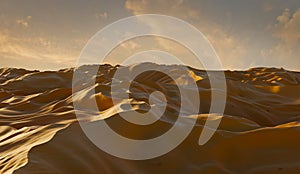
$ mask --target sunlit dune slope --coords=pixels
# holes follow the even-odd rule
[[[72,85],[73,69],[68,69],[52,72],[29,71],[22,69],[6,68],[0,69],[0,173],[16,173],[20,174],[39,173],[185,173],[300,173],[300,129],[299,125],[300,107],[300,73],[274,68],[254,68],[247,71],[225,71],[227,91],[219,91],[227,94],[227,101],[224,115],[207,116],[210,108],[211,98],[211,90],[208,74],[204,71],[191,68],[185,70],[175,65],[159,65],[147,63],[127,67],[106,65],[101,65],[97,75],[90,73],[98,67],[94,65],[83,66],[76,70],[83,77],[75,82],[74,93],[72,98]],[[196,83],[201,102],[199,112],[191,115],[187,115],[188,119],[197,119],[196,124],[192,132],[182,144],[168,154],[151,160],[139,161],[124,160],[110,155],[97,148],[85,135],[81,129],[76,118],[73,105],[74,100],[84,105],[89,105],[92,100],[96,100],[99,111],[99,117],[89,115],[88,111],[77,110],[83,116],[81,121],[93,124],[105,120],[115,131],[124,136],[136,139],[144,139],[156,137],[170,129],[175,121],[179,112],[181,100],[176,82],[188,88],[189,83]],[[151,125],[145,126],[138,126],[127,122],[118,115],[119,111],[130,114],[134,110],[144,114],[150,109],[149,94],[158,90],[165,94],[168,104],[165,112],[161,119]],[[165,73],[150,71],[137,76],[131,84],[130,91],[123,91],[122,87],[126,81],[120,81],[117,86],[120,93],[125,92],[129,93],[130,99],[120,101],[119,105],[131,104],[133,108],[127,110],[125,106],[118,110],[112,101],[110,87],[114,74],[119,67],[129,71],[145,67],[153,66]],[[222,119],[220,126],[210,141],[203,146],[198,146],[198,140],[204,124],[207,119]],[[97,83],[93,84],[84,83],[87,78],[94,78]],[[174,80],[167,76],[171,73],[178,74],[179,78]],[[187,76],[192,77],[193,82],[187,80]],[[218,72],[211,72],[217,76]],[[91,93],[96,90],[96,94]]]

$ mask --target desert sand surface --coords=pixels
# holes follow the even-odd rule
[[[110,155],[97,148],[84,134],[76,118],[73,105],[74,99],[87,104],[91,100],[96,99],[101,116],[97,119],[89,118],[88,113],[81,111],[88,125],[98,121],[105,121],[118,132],[125,136],[137,139],[145,139],[160,135],[170,128],[176,119],[176,114],[180,108],[179,103],[178,89],[172,80],[162,73],[148,72],[136,78],[131,86],[130,96],[134,102],[134,109],[140,112],[146,112],[150,105],[147,98],[154,91],[159,90],[166,91],[166,97],[169,102],[164,116],[152,125],[141,127],[127,122],[111,109],[115,107],[110,97],[110,84],[115,71],[119,68],[124,68],[130,71],[150,64],[139,64],[126,67],[106,65],[101,65],[96,80],[96,84],[85,84],[79,81],[77,91],[72,98],[72,79],[74,69],[42,72],[11,68],[0,68],[0,173],[32,174],[95,173],[226,173],[300,173],[300,129],[299,125],[300,111],[300,73],[274,68],[255,68],[244,71],[225,71],[227,87],[227,91],[220,91],[227,93],[227,101],[224,116],[207,117],[210,107],[212,89],[210,88],[209,77],[205,71],[191,68],[187,71],[181,71],[178,65],[160,65],[152,64],[167,73],[178,73],[181,78],[176,80],[184,85],[189,85],[184,76],[192,74],[193,80],[197,84],[201,101],[199,112],[195,115],[190,115],[189,119],[197,119],[196,124],[188,137],[177,148],[165,155],[150,160],[138,161],[121,159]],[[202,146],[198,146],[198,140],[206,119],[222,119],[220,126],[210,141]],[[91,78],[90,69],[98,67],[94,65],[80,67],[76,71],[82,74],[84,78]],[[91,95],[90,89],[95,89],[97,95]],[[124,108],[122,112],[132,112]],[[120,82],[120,89],[122,89],[122,84],[127,82]]]

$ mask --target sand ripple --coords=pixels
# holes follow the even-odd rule
[[[195,115],[190,115],[188,119],[197,119],[197,123],[192,132],[182,144],[169,153],[161,157],[145,161],[135,161],[123,160],[109,155],[100,150],[88,140],[82,131],[75,117],[72,96],[72,83],[73,69],[66,69],[54,72],[43,72],[9,68],[0,69],[0,173],[17,173],[21,174],[36,173],[272,173],[276,172],[287,173],[298,173],[300,169],[300,142],[297,138],[300,134],[299,120],[300,116],[300,73],[272,68],[256,68],[245,71],[225,71],[228,89],[226,109],[219,128],[211,140],[203,146],[197,145],[198,139],[206,119],[221,119],[221,116],[207,117],[210,106],[211,91],[208,76],[205,71],[190,68],[189,71],[183,71],[177,66],[153,65],[158,67],[166,73],[178,73],[181,77],[175,80],[183,85],[189,85],[189,81],[184,78],[188,74],[192,76],[198,87],[201,100],[199,113]],[[74,99],[87,105],[92,100],[96,99],[101,116],[92,119],[86,111],[80,111],[86,120],[92,124],[98,120],[104,119],[117,131],[125,136],[138,139],[153,137],[157,136],[172,127],[180,108],[180,98],[175,82],[163,73],[149,72],[137,77],[132,84],[130,94],[131,99],[120,101],[120,105],[132,104],[135,111],[146,112],[150,107],[148,99],[150,93],[157,90],[163,91],[166,95],[168,102],[167,110],[162,118],[151,126],[142,128],[124,121],[119,117],[118,112],[133,112],[125,107],[118,111],[112,103],[110,92],[110,84],[115,71],[119,68],[127,68],[129,72],[134,68],[141,68],[148,64],[141,64],[134,67],[125,67],[106,65],[101,65],[97,77],[89,73],[95,66],[84,66],[76,70],[85,77],[77,82]],[[84,84],[84,78],[92,78],[96,78],[96,84]],[[120,85],[120,93],[129,91],[122,91],[123,81]],[[95,96],[90,92],[94,89],[98,92]]]

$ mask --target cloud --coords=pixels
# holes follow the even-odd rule
[[[135,15],[149,13],[163,14],[176,16],[180,18],[197,18],[198,16],[197,10],[192,9],[188,3],[186,1],[182,0],[163,0],[165,1],[157,0],[127,0],[125,4],[125,8],[130,11]]]
[[[123,43],[121,45],[119,45],[125,49],[131,49],[131,50],[139,48],[141,46],[139,44],[133,41],[128,41]]]
[[[269,26],[269,31],[271,31],[273,37],[277,40],[270,48],[266,48],[261,50],[262,61],[266,63],[267,61],[271,62],[275,66],[287,67],[290,69],[299,69],[300,59],[299,60],[300,50],[300,8],[294,13],[291,12],[290,9],[284,9],[281,15],[276,18],[277,23],[270,27]]]
[[[0,63],[1,66],[16,66],[16,61],[19,67],[33,68],[39,66],[40,69],[50,69],[56,66],[73,66],[76,58],[76,54],[72,53],[70,54],[66,48],[67,47],[62,47],[53,41],[49,39],[42,37],[17,37],[12,33],[7,30],[0,30],[0,56],[1,54]]]
[[[96,18],[99,19],[107,19],[108,17],[108,13],[106,12],[102,13],[96,13]]]
[[[204,17],[205,15],[198,9],[192,6],[188,1],[180,0],[167,0],[163,1],[157,0],[127,0],[124,7],[135,15],[151,13],[167,15],[173,16],[187,21],[187,22],[191,23],[196,27],[206,36],[213,46],[218,54],[223,64],[224,68],[228,69],[234,67],[248,67],[247,65],[243,65],[241,58],[246,54],[246,50],[244,46],[240,40],[232,35],[231,35],[224,29],[225,27],[215,23],[211,21]],[[164,49],[173,54],[184,56],[187,51],[182,50],[183,48],[175,44],[170,42],[163,39],[157,39],[157,43],[161,45]],[[149,25],[157,25],[153,23]],[[186,55],[187,57],[191,55]]]
[[[298,44],[299,44],[300,36],[300,9],[298,9],[293,15],[292,13],[289,9],[285,9],[280,16],[277,17],[277,23],[274,27],[273,36],[281,40],[290,46],[294,46]]]
[[[32,16],[28,16],[24,19],[17,19],[16,22],[18,24],[25,28],[28,28],[29,26],[29,21],[31,20]]]
[[[263,3],[263,7],[262,5],[263,12],[268,13],[272,11],[274,7],[272,5],[270,1],[264,1]]]
[[[212,31],[207,35],[208,39],[211,43],[215,49],[219,56],[222,62],[224,67],[227,69],[237,69],[237,67],[240,69],[245,69],[250,68],[251,65],[246,64],[243,60],[247,53],[246,47],[242,44],[243,43],[233,36],[223,31],[222,29],[215,27],[215,28],[210,30]]]

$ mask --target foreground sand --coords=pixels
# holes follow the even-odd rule
[[[189,119],[197,119],[197,123],[192,132],[184,142],[174,150],[161,157],[144,161],[137,161],[123,160],[109,155],[99,149],[89,141],[82,131],[76,119],[72,103],[72,80],[73,70],[69,69],[53,72],[28,71],[21,69],[0,69],[0,173],[16,173],[20,174],[39,173],[180,173],[300,173],[300,167],[300,129],[299,125],[300,107],[300,73],[272,68],[257,68],[244,71],[225,72],[228,88],[226,109],[219,128],[211,140],[203,146],[199,146],[197,142],[210,107],[210,97],[211,91],[207,74],[203,71],[192,69],[187,72],[178,71],[178,66],[165,66],[154,64],[168,73],[179,73],[183,77],[188,74],[192,73],[199,89],[201,104],[199,115],[194,115]],[[129,137],[140,139],[154,137],[161,134],[171,127],[175,120],[174,113],[179,110],[178,102],[177,89],[173,82],[167,78],[163,74],[150,72],[136,79],[131,92],[131,97],[136,101],[144,101],[140,103],[135,103],[136,110],[144,111],[148,106],[147,95],[157,89],[167,89],[173,93],[167,97],[171,101],[163,118],[150,126],[142,128],[125,122],[116,114],[108,111],[115,106],[111,103],[109,83],[117,67],[106,65],[101,65],[95,87],[98,95],[89,97],[90,86],[86,85],[78,88],[78,100],[87,100],[96,97],[99,109],[105,116],[108,123],[116,130]],[[95,66],[83,66],[78,71],[89,77],[89,69]],[[147,64],[143,64],[130,67],[120,67],[130,70]],[[221,119],[221,117],[215,116],[208,119]],[[87,120],[90,124],[94,121]]]

